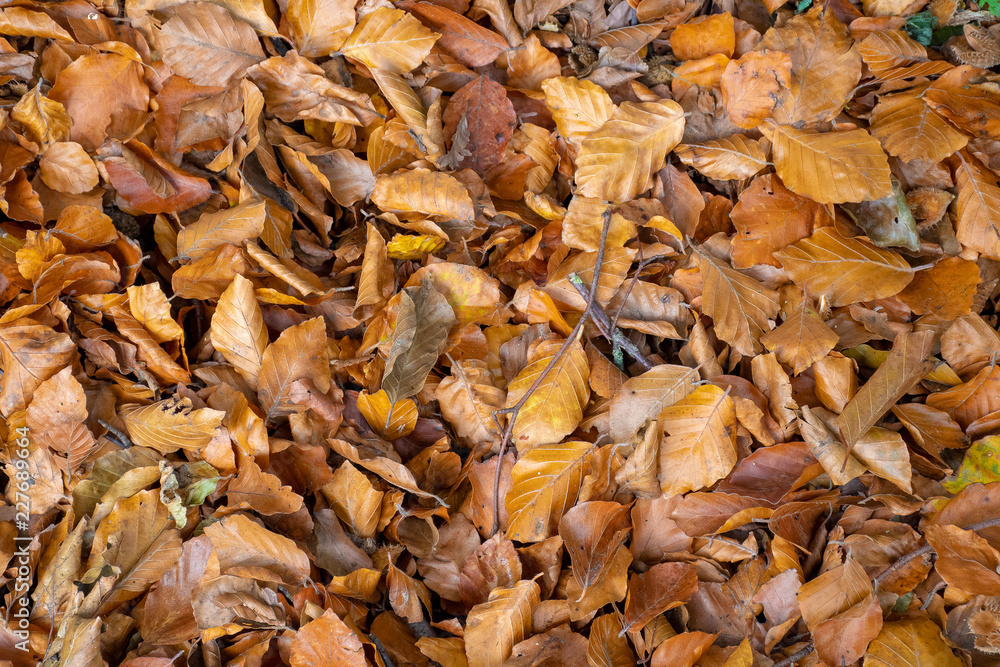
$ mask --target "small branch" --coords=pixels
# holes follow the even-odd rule
[[[773,665],[776,667],[791,667],[796,662],[808,656],[814,649],[814,644],[811,640],[806,646],[790,656]]]
[[[591,318],[597,326],[603,336],[617,348],[623,349],[646,370],[650,370],[653,366],[628,338],[612,324],[602,307],[594,301],[590,311]],[[591,293],[577,274],[573,273],[569,277],[570,282],[584,299],[591,301]]]
[[[515,422],[520,411],[530,397],[541,385],[569,348],[579,337],[582,333],[585,322],[595,304],[595,298],[601,269],[603,265],[605,247],[610,225],[610,206],[604,211],[602,230],[589,297],[581,317],[559,349],[535,381],[514,406],[493,412],[494,420],[499,428],[498,414],[508,414],[508,421],[502,432],[502,437],[497,460],[497,464],[494,480],[493,499],[494,503],[493,512],[494,517],[492,534],[496,534],[499,529],[499,489],[503,458],[510,443]]]
[[[892,564],[885,570],[875,577],[874,582],[879,584],[891,573],[899,569],[911,561],[925,554],[934,553],[934,549],[929,545],[925,545],[903,556]],[[963,529],[968,530],[975,531],[987,528],[1000,526],[1000,517],[985,521],[972,524]]]

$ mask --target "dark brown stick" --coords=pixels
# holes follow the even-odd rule
[[[646,370],[650,370],[653,366],[630,340],[618,329],[611,322],[603,308],[595,301],[592,306],[590,316],[604,337],[615,346],[625,350],[628,354]],[[589,301],[592,294],[575,273],[569,276],[570,282],[584,299]]]
[[[508,421],[502,432],[502,437],[497,460],[497,466],[494,478],[493,500],[494,504],[493,512],[494,518],[492,534],[496,534],[499,529],[499,486],[503,458],[510,443],[513,427],[520,411],[531,395],[535,392],[572,344],[582,332],[584,325],[594,303],[601,269],[603,265],[605,246],[610,225],[610,206],[604,211],[600,244],[597,255],[589,298],[579,320],[562,345],[535,381],[514,406],[495,411],[493,417],[499,428],[498,414],[508,414]]]
[[[774,667],[790,667],[797,661],[802,659],[809,655],[814,650],[814,644],[810,641],[804,648],[775,664]]]

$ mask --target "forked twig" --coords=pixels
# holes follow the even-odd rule
[[[590,311],[590,316],[602,334],[616,349],[620,348],[624,350],[646,370],[650,370],[652,365],[631,341],[612,323],[600,304],[594,301]],[[570,282],[584,299],[590,301],[591,293],[577,274],[573,273],[569,275]]]
[[[510,443],[515,422],[520,411],[531,396],[541,385],[547,376],[558,363],[569,348],[581,335],[587,318],[591,313],[595,300],[601,269],[603,265],[605,248],[610,225],[610,205],[604,211],[601,235],[589,296],[580,318],[559,349],[534,382],[514,406],[494,411],[493,417],[499,429],[498,414],[508,414],[508,421],[503,429],[494,479],[493,500],[493,535],[499,530],[499,489],[503,458]]]

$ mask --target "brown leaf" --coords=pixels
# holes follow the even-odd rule
[[[419,288],[415,287],[406,288],[401,294],[400,308],[385,365],[385,370],[382,381],[382,391],[386,392],[390,405],[419,392],[423,386],[427,376],[446,346],[448,333],[455,321],[454,314],[446,299],[435,290],[431,279],[425,279]]]
[[[777,328],[761,337],[761,343],[770,351],[775,353],[779,361],[793,368],[793,372],[796,376],[825,357],[836,345],[840,337],[826,325],[816,312],[804,304]]]
[[[609,408],[610,416],[610,432],[615,442],[627,442],[647,420],[656,418],[664,408],[675,403],[692,392],[698,376],[697,370],[682,366],[660,365],[638,376],[626,380],[611,400]]]
[[[480,76],[457,91],[452,97],[443,115],[444,131],[456,146],[460,138],[455,134],[460,122],[465,124],[468,134],[462,145],[463,158],[457,163],[456,168],[470,168],[483,177],[489,169],[501,163],[506,148],[511,139],[516,122],[514,109],[503,87],[490,79]]]
[[[808,12],[795,16],[781,27],[768,30],[762,42],[764,49],[785,52],[791,56],[792,64],[789,87],[781,87],[772,115],[777,122],[791,125],[797,123],[812,124],[835,117],[841,110],[843,100],[850,96],[861,75],[862,59],[852,47],[848,30],[833,11],[825,11],[824,7],[814,6]]]
[[[694,567],[685,563],[662,563],[652,567],[645,573],[632,575],[629,581],[629,592],[626,601],[624,617],[626,625],[625,629],[631,631],[640,630],[656,616],[667,610],[682,605],[697,589],[698,582]]]
[[[145,112],[149,102],[149,92],[142,78],[142,66],[128,57],[114,53],[99,53],[81,57],[60,71],[49,94],[51,100],[63,105],[73,122],[70,128],[69,139],[82,145],[85,150],[92,151],[100,147],[107,137],[122,139],[131,135],[136,128],[129,118]]]
[[[815,230],[828,222],[829,214],[823,206],[786,188],[775,174],[767,174],[754,179],[749,188],[743,191],[731,213],[731,219],[738,232],[733,241],[733,267],[740,269],[759,264],[780,265],[773,253],[809,236]]]
[[[769,116],[776,103],[779,92],[789,88],[792,68],[792,58],[785,52],[764,50],[747,52],[737,60],[731,60],[727,65],[721,79],[722,99],[730,118],[735,125],[745,129],[755,128]]]
[[[334,664],[346,667],[364,667],[368,664],[364,654],[363,644],[358,637],[336,614],[332,609],[328,609],[319,617],[305,624],[295,635],[290,648],[290,664],[294,667],[305,667],[315,665]]]
[[[402,0],[397,4],[400,8],[413,13],[427,26],[442,35],[436,44],[450,55],[469,67],[478,67],[490,64],[503,52],[510,47],[499,35],[442,6],[426,2],[416,2],[412,0]]]
[[[276,340],[265,349],[261,357],[258,396],[266,412],[265,420],[269,422],[279,417],[294,413],[301,409],[290,399],[295,380],[309,379],[322,394],[329,390],[330,381],[327,340],[324,319],[313,318],[283,331]]]
[[[771,329],[770,320],[778,315],[779,305],[776,293],[765,288],[755,280],[735,270],[725,263],[705,253],[698,252],[699,264],[704,283],[704,296],[703,309],[705,314],[713,318],[716,335],[742,354],[751,355],[762,350],[760,337]]]
[[[4,372],[0,380],[0,412],[6,417],[17,411],[25,408],[34,392],[43,382],[53,376],[77,357],[75,346],[67,334],[57,332],[49,327],[29,319],[20,319],[0,327],[0,358]]]
[[[248,68],[264,59],[264,54],[253,28],[221,6],[203,2],[198,2],[174,6],[163,13],[169,17],[160,29],[156,43],[163,59],[175,73],[186,78],[197,85],[226,87],[240,77]]]

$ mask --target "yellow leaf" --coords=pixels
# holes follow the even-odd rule
[[[466,652],[470,667],[491,667],[502,664],[510,657],[513,647],[531,633],[533,612],[540,602],[540,587],[533,581],[523,580],[508,588],[497,588],[492,591],[487,602],[477,605],[468,614],[465,635]]]
[[[679,144],[674,151],[682,162],[696,169],[707,177],[720,180],[738,180],[752,177],[768,165],[767,157],[759,142],[738,133],[725,138],[707,141],[702,144]]]
[[[583,140],[577,162],[576,182],[578,195],[612,201],[625,201],[633,199],[642,192],[652,187],[654,173],[664,166],[666,154],[680,142],[684,129],[684,111],[677,103],[669,100],[638,103],[624,102],[601,127]]]
[[[62,104],[41,94],[40,83],[35,88],[25,93],[11,111],[11,118],[20,123],[31,140],[43,146],[53,142],[60,142],[68,139],[72,120]]]
[[[354,6],[352,0],[289,0],[285,14],[291,33],[301,55],[308,57],[325,57],[336,51],[342,46],[355,22]]]
[[[170,569],[181,556],[182,544],[179,531],[171,526],[170,514],[156,491],[142,491],[126,499],[119,500],[95,531],[95,549],[88,564],[91,569],[111,566],[120,569],[120,574],[109,591],[102,593],[100,613],[105,614],[124,602],[138,597]]]
[[[859,129],[842,132],[819,132],[812,130],[801,130],[791,126],[773,126],[773,150],[775,169],[785,186],[796,193],[810,198],[822,204],[875,200],[892,195],[888,160],[877,140],[863,130]]]
[[[241,275],[236,275],[233,281],[221,295],[211,323],[211,334],[212,344],[233,367],[245,378],[252,389],[257,389],[263,354],[269,342],[267,330],[264,324],[262,313],[255,296],[252,283]]]
[[[913,388],[934,364],[928,359],[934,339],[934,331],[921,331],[914,333],[902,333],[897,336],[888,357],[846,406],[837,421],[842,439],[849,448],[859,441],[878,420],[904,395]]]
[[[663,409],[658,418],[659,425],[664,434],[660,447],[660,483],[666,497],[708,487],[729,474],[737,462],[736,443],[736,415],[733,400],[719,386],[703,385],[683,399]]]
[[[509,516],[507,538],[522,542],[539,542],[555,534],[559,521],[568,509],[575,505],[582,480],[588,468],[593,446],[586,442],[570,442],[559,444],[538,446],[519,457],[512,471],[512,485],[504,500]]]
[[[447,242],[440,237],[423,234],[419,235],[403,235],[397,234],[387,243],[388,258],[395,260],[419,260],[442,249]]]
[[[550,109],[559,132],[566,140],[578,146],[584,139],[603,125],[612,115],[616,107],[607,92],[599,86],[589,81],[581,81],[573,77],[557,77],[542,82],[541,87],[545,94],[546,104]]]
[[[472,200],[468,191],[457,179],[446,173],[418,169],[405,172],[378,176],[371,200],[384,211],[404,213],[416,212],[448,219],[471,221],[475,216]]]
[[[183,340],[184,334],[183,330],[177,322],[172,318],[169,301],[157,282],[145,285],[129,287],[127,291],[129,298],[129,307],[132,314],[159,344],[172,340]]]
[[[793,281],[814,298],[826,297],[835,308],[858,302],[889,297],[897,293],[913,279],[914,271],[904,259],[896,253],[878,248],[864,240],[843,237],[832,227],[823,227],[811,236],[781,250],[774,254]]]
[[[402,74],[409,72],[423,63],[440,35],[428,29],[413,16],[401,10],[388,7],[379,7],[362,18],[341,48],[342,54],[371,68]]]
[[[345,461],[341,466],[334,471],[332,480],[322,487],[321,491],[334,511],[352,533],[361,538],[371,538],[376,537],[384,493],[376,489],[366,476],[349,461]]]
[[[395,288],[395,274],[393,265],[388,260],[387,246],[381,234],[374,225],[368,222],[366,246],[362,258],[362,264],[357,289],[358,294],[353,312],[358,317],[366,319],[383,307],[392,295]]]
[[[207,408],[194,409],[190,399],[176,397],[144,406],[128,405],[121,409],[120,416],[130,437],[135,444],[155,449],[163,454],[182,449],[198,452],[213,438],[218,434],[225,413]]]
[[[387,440],[392,440],[409,435],[416,426],[418,415],[416,406],[413,400],[405,398],[391,404],[385,391],[381,390],[370,395],[364,390],[359,393],[357,400],[358,408],[369,424],[381,437]]]
[[[421,284],[425,276],[430,278],[434,284],[434,288],[444,296],[452,308],[459,325],[477,324],[494,325],[504,324],[512,315],[505,303],[505,299],[500,290],[500,282],[484,270],[468,265],[449,262],[437,262],[418,269],[409,279],[406,284],[407,288]]]
[[[179,233],[177,239],[178,256],[183,259],[198,260],[217,248],[225,244],[240,246],[244,241],[256,238],[262,233],[264,227],[265,205],[262,200],[248,200],[232,208],[204,214],[194,223],[183,228]]]
[[[513,440],[519,452],[524,453],[539,445],[555,443],[574,431],[583,419],[583,408],[589,400],[590,392],[588,385],[589,367],[586,354],[578,341],[573,341],[518,412],[513,428]],[[534,341],[528,353],[528,363],[508,385],[507,408],[516,405],[539,378],[562,346],[563,339],[556,337]]]
[[[379,88],[386,99],[409,129],[416,144],[417,149],[425,155],[432,159],[444,153],[444,147],[438,144],[431,135],[428,128],[428,115],[419,96],[401,75],[391,71],[379,69],[374,69],[372,74]]]
[[[865,667],[960,667],[964,664],[962,660],[954,655],[948,644],[942,639],[940,628],[928,618],[918,617],[904,620],[885,622],[881,632],[870,644],[864,661]]]

